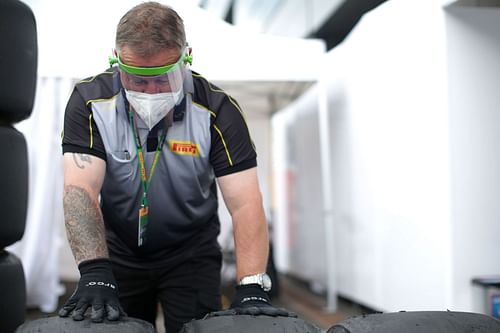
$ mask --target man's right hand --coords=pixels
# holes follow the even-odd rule
[[[101,258],[92,260],[84,261],[78,265],[81,277],[76,289],[71,297],[59,311],[59,316],[66,317],[72,313],[72,319],[79,321],[84,319],[86,310],[92,306],[91,317],[92,322],[102,322],[105,318],[111,321],[116,321],[122,316],[126,316],[119,302],[117,285],[113,275],[109,259]]]
[[[290,317],[297,318],[296,314],[285,309],[274,307],[271,303],[268,294],[257,284],[250,284],[246,285],[240,285],[236,287],[236,292],[232,303],[229,309],[210,313],[206,317],[222,316],[249,315],[255,316],[262,315],[277,317]]]

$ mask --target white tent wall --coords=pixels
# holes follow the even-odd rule
[[[236,28],[209,14],[189,1],[170,0],[160,2],[172,6],[184,20],[188,42],[193,49],[193,69],[199,71],[210,80],[263,81],[269,80],[280,81],[290,80],[305,81],[316,81],[319,67],[315,60],[324,52],[324,42],[317,40],[282,37],[252,33]],[[41,0],[24,0],[33,10],[37,19],[39,40],[39,75],[83,78],[103,70],[108,66],[108,59],[114,46],[114,37],[119,19],[133,6],[142,2],[137,0],[109,1],[90,0],[84,1],[53,0],[49,2]]]
[[[317,119],[318,102],[307,96],[278,113],[272,127],[277,136],[274,157],[287,161],[275,167],[277,192],[286,195],[277,206],[278,229],[287,231],[288,238],[279,237],[277,242],[278,266],[312,284],[329,285],[325,269],[317,264],[336,265],[338,294],[364,305],[383,311],[416,310],[457,310],[485,312],[483,305],[477,302],[471,280],[474,276],[500,273],[499,209],[494,200],[500,196],[498,143],[500,139],[499,105],[500,67],[500,13],[497,8],[445,8],[436,1],[391,0],[366,15],[343,43],[328,54],[322,63],[329,100],[333,199],[336,262],[326,262],[326,255],[290,258],[296,253],[309,253],[311,244],[291,242],[292,234],[300,233],[302,239],[316,238],[315,249],[326,239],[318,234],[326,228],[314,223],[310,211],[320,200],[318,186],[323,181],[313,172],[321,162],[320,156],[311,152],[318,141],[317,127],[304,118]],[[288,170],[294,173],[293,182],[289,182]],[[298,144],[299,139],[307,140],[311,145]],[[317,94],[313,88],[308,94]]]
[[[235,25],[247,30],[263,32],[276,35],[294,37],[305,36],[319,27],[337,7],[341,5],[344,0],[289,0],[285,1],[277,0],[256,1],[240,0],[234,0],[233,21]],[[222,17],[225,16],[225,11],[230,1],[212,0],[207,0],[207,7],[216,6],[220,8],[209,8]],[[225,3],[225,7],[221,8],[221,5]],[[293,24],[290,24],[290,20],[293,20]],[[300,13],[303,15],[296,15]]]

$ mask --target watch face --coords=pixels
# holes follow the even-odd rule
[[[268,274],[263,274],[262,277],[262,286],[263,290],[267,292],[267,291],[271,290],[272,284],[272,282]]]

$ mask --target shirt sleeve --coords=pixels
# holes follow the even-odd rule
[[[83,153],[93,155],[102,159],[106,160],[105,149],[91,110],[91,104],[87,105],[76,86],[71,95],[66,107],[64,119],[64,127],[62,137],[62,149],[63,153]]]
[[[218,177],[245,170],[257,166],[256,156],[257,156],[243,112],[235,100],[227,94],[219,107],[219,109],[214,119],[213,119],[211,128],[212,142],[210,158],[216,177]]]

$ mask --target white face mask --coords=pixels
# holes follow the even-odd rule
[[[172,92],[152,94],[126,90],[125,89],[126,97],[132,107],[139,117],[143,120],[150,130],[162,119],[167,115],[167,114],[181,99],[183,90],[181,89],[176,92]]]

